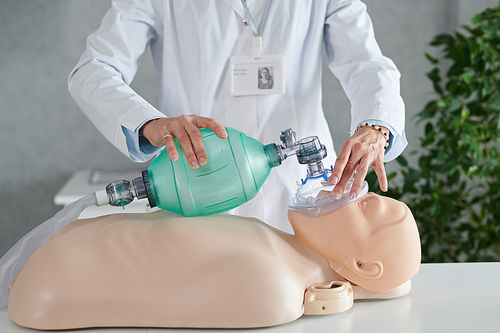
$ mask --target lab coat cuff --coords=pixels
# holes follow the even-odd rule
[[[134,107],[129,110],[119,117],[119,123],[124,127],[134,132],[147,121],[154,119],[165,117],[165,115],[149,104],[142,104]]]
[[[163,146],[156,147],[151,144],[145,137],[141,136],[136,132],[131,131],[127,128],[122,126],[122,130],[126,140],[126,145],[128,150],[128,154],[131,160],[135,162],[145,162],[157,155],[163,148]]]
[[[394,134],[394,138],[393,138],[390,151],[386,152],[385,156],[384,157],[384,162],[388,162],[393,160],[399,156],[404,150],[406,147],[408,143],[406,137],[405,131],[404,129],[399,133],[395,132]]]
[[[144,137],[139,134],[139,129],[148,121],[155,119],[166,117],[150,105],[141,105],[132,109],[124,114],[120,119],[120,123],[122,124],[122,131],[125,137],[128,153],[131,160],[135,162],[145,162],[158,154],[164,146],[155,147]]]

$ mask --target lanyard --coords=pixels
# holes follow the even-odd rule
[[[241,0],[243,6],[248,19],[251,26],[254,37],[253,40],[253,50],[255,59],[260,59],[262,50],[262,34],[268,15],[272,0],[268,0],[268,2],[262,18],[258,28],[257,27],[249,10],[245,0]]]
[[[246,0],[241,0],[244,9],[249,21],[250,26],[251,25],[254,37],[261,37],[268,15],[272,0],[268,0],[268,2],[262,18],[258,28],[257,27],[250,12],[246,3]]]

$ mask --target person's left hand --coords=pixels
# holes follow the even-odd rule
[[[364,126],[359,128],[351,137],[344,142],[335,163],[329,183],[336,184],[333,193],[333,197],[338,199],[342,196],[349,181],[355,172],[356,174],[349,195],[353,199],[358,196],[369,167],[373,167],[378,177],[381,191],[387,192],[388,184],[385,169],[383,162],[384,154],[385,138],[378,130],[368,126]],[[388,135],[390,132],[387,128],[380,126]]]

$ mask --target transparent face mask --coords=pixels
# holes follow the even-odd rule
[[[290,210],[294,211],[303,215],[312,217],[316,217],[324,215],[334,211],[342,207],[347,204],[359,201],[368,193],[368,183],[364,181],[359,194],[356,199],[351,199],[349,195],[353,182],[353,179],[350,180],[346,187],[340,199],[334,199],[333,196],[335,185],[327,185],[323,178],[309,179],[305,184],[299,184],[295,197],[290,200],[288,205]]]

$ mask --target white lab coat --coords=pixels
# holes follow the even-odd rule
[[[393,62],[382,55],[375,39],[371,22],[364,4],[357,0],[276,0],[271,3],[263,34],[263,55],[284,54],[286,61],[286,92],[282,95],[230,97],[228,65],[231,56],[252,56],[252,28],[244,24],[247,19],[241,0],[115,0],[105,16],[99,29],[89,36],[86,49],[69,78],[69,90],[80,108],[108,140],[121,151],[135,161],[143,161],[152,156],[133,149],[130,138],[137,144],[137,130],[147,119],[194,113],[214,118],[224,126],[233,127],[264,143],[279,142],[280,131],[287,128],[295,130],[299,139],[316,134],[329,150],[326,166],[334,164],[335,153],[330,133],[322,109],[321,71],[322,49],[324,44],[330,69],[340,81],[352,105],[351,116],[351,134],[359,123],[371,119],[383,121],[393,128],[394,139],[391,149],[386,155],[387,162],[400,154],[406,145],[404,130],[404,105],[399,92],[399,73]],[[256,198],[235,210],[240,215],[257,217],[275,227],[288,232],[292,231],[287,219],[287,203],[296,190],[296,180],[305,177],[305,167],[298,164],[295,158],[290,158],[273,171]],[[128,85],[133,79],[145,50],[149,45],[158,74],[159,111],[135,93]],[[248,7],[258,26],[268,1],[247,0]]]

